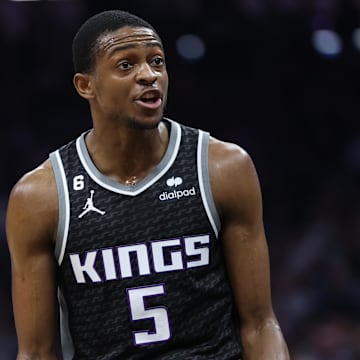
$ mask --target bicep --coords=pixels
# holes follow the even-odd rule
[[[56,271],[56,264],[53,252],[53,243],[50,237],[50,215],[47,207],[42,204],[44,200],[39,194],[29,189],[29,184],[20,184],[15,187],[10,195],[6,219],[6,231],[11,259],[13,308],[19,348],[19,354],[26,354],[49,355],[55,353],[57,330]]]
[[[243,326],[247,324],[251,327],[269,317],[273,316],[270,291],[270,270],[268,248],[263,224],[261,191],[258,176],[254,165],[249,155],[241,149],[234,147],[227,155],[227,160],[222,162],[221,177],[214,177],[214,183],[222,224],[222,229],[220,235],[224,250],[224,254],[235,301]]]
[[[57,339],[57,321],[56,298],[56,290],[54,280],[54,266],[53,261],[49,255],[44,254],[35,254],[16,266],[12,263],[12,285],[13,305],[17,336],[18,336],[19,352],[23,351],[33,353],[33,352],[46,353],[55,351]]]
[[[244,326],[247,322],[251,326],[255,324],[260,325],[261,321],[272,316],[272,310],[270,290],[269,256],[264,233],[260,225],[258,229],[250,229],[246,226],[233,224],[228,224],[224,229],[222,233],[222,238],[224,249],[224,254],[235,301],[239,315]]]

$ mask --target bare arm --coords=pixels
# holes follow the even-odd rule
[[[271,298],[269,257],[262,216],[262,203],[260,186],[255,168],[251,159],[247,153],[238,146],[213,140],[210,146],[210,175],[216,203],[219,210],[222,222],[222,230],[220,235],[224,246],[224,252],[230,279],[237,308],[241,321],[241,339],[245,360],[285,360],[289,359],[287,346],[273,310]]]
[[[18,353],[17,360],[46,359],[61,359],[57,354],[59,348],[58,343],[56,286],[56,263],[54,257],[54,234],[56,226],[57,206],[55,183],[50,165],[46,164],[25,175],[14,187],[10,195],[7,212],[6,225],[7,238],[11,257],[12,275],[12,286],[13,306],[18,342]]]

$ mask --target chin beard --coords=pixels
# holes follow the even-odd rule
[[[149,130],[156,129],[162,119],[162,116],[160,116],[157,121],[153,122],[144,122],[138,119],[139,118],[131,117],[127,118],[127,122],[128,126],[134,129],[145,130]]]

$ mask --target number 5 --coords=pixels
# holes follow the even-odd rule
[[[171,336],[167,311],[165,307],[157,306],[159,307],[146,308],[145,303],[145,298],[150,296],[161,295],[165,294],[164,284],[146,287],[127,289],[131,315],[133,321],[152,318],[154,322],[155,331],[150,331],[146,330],[142,331],[133,331],[134,337],[135,345],[139,345],[164,341],[168,340]]]

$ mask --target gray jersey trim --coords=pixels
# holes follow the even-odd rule
[[[169,142],[168,147],[164,156],[158,165],[143,179],[134,185],[128,186],[119,183],[102,174],[96,167],[89,154],[85,142],[85,132],[77,139],[76,144],[77,149],[80,160],[86,171],[91,178],[102,187],[119,194],[135,196],[147,189],[166,173],[175,161],[180,146],[181,134],[181,129],[179,124],[169,119],[164,119],[169,122],[171,126]]]
[[[49,155],[55,177],[57,187],[59,206],[58,225],[56,242],[55,247],[55,256],[58,261],[59,267],[61,264],[64,256],[68,233],[70,214],[70,207],[67,183],[63,164],[58,150]],[[60,288],[58,286],[58,298],[60,314],[60,332],[62,352],[64,360],[69,360],[73,358],[74,354],[74,349],[69,329],[68,318],[68,311],[66,302]]]
[[[57,292],[60,309],[60,335],[61,339],[62,355],[64,360],[69,360],[73,359],[74,355],[74,348],[72,339],[69,327],[69,322],[68,317],[69,317],[67,304],[62,291],[60,287],[58,287],[58,292]]]
[[[67,240],[69,226],[70,214],[70,206],[69,199],[67,182],[65,173],[62,161],[58,150],[49,155],[52,166],[54,173],[58,192],[59,210],[58,225],[56,242],[55,247],[55,257],[57,258],[59,266],[61,265],[65,251]]]
[[[208,217],[217,238],[220,231],[221,225],[220,219],[216,208],[211,187],[210,180],[208,165],[208,155],[209,137],[209,133],[199,130],[197,161],[199,181],[200,190],[202,198],[203,203]]]

